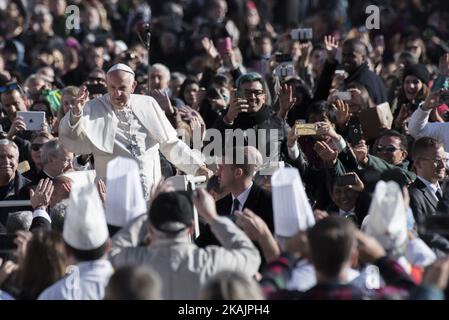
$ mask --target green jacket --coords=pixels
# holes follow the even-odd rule
[[[398,165],[393,165],[382,159],[378,157],[372,155],[368,155],[368,162],[366,166],[363,167],[366,168],[371,168],[377,171],[382,172],[387,171],[385,170],[399,168],[408,181],[411,183],[416,179],[416,174],[413,172],[408,170],[407,167],[408,162],[404,162]]]

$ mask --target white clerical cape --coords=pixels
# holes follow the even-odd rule
[[[172,126],[156,101],[150,96],[131,94],[130,101],[130,106],[135,116],[148,133],[151,143],[150,147],[146,150],[141,159],[144,165],[143,170],[149,186],[161,178],[160,160],[158,150],[160,149],[163,155],[177,167],[188,174],[194,175],[198,169],[203,163],[199,152],[195,153],[183,142],[178,139],[176,131]],[[107,163],[118,155],[115,149],[118,120],[109,102],[109,96],[106,94],[101,97],[88,102],[84,108],[82,117],[74,126],[70,126],[70,113],[67,113],[60,123],[59,128],[59,138],[68,150],[76,154],[94,153],[96,174],[97,178],[106,178]],[[128,157],[133,158],[132,154],[128,153]]]

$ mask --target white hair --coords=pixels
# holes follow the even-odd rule
[[[150,75],[153,71],[154,70],[158,70],[165,75],[165,77],[168,81],[170,78],[170,71],[168,67],[160,63],[155,63],[157,64],[152,65],[150,69],[149,68],[150,72],[149,71]]]

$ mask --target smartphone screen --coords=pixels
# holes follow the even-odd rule
[[[227,53],[228,52],[232,51],[232,41],[230,37],[225,37],[227,38],[222,38],[218,40],[218,47],[217,49],[220,55],[223,55]]]
[[[355,185],[356,183],[356,179],[355,175],[342,175],[344,176],[340,176],[336,177],[336,181],[335,182],[337,186],[342,186]]]

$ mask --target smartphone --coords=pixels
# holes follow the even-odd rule
[[[222,38],[218,40],[218,42],[217,49],[220,55],[223,55],[231,51],[232,51],[232,41],[230,37],[225,37],[227,38]]]
[[[31,131],[39,131],[41,130],[45,120],[45,112],[43,111],[18,111],[16,115],[22,117],[24,122],[26,126],[26,130]]]
[[[277,53],[275,55],[275,61],[278,63],[282,63],[291,62],[293,60],[291,54],[287,54]]]
[[[209,88],[207,91],[207,98],[210,99],[223,99],[223,98],[219,91],[215,88]]]
[[[299,29],[295,29],[291,30],[290,35],[292,40],[298,40],[301,42],[307,42],[312,40],[313,38],[313,30],[310,28],[297,28]]]
[[[86,87],[90,95],[91,94],[103,94],[107,93],[107,89],[106,86],[100,83],[98,84],[87,84]]]
[[[15,250],[17,249],[17,246],[14,241],[16,238],[16,234],[0,234],[0,252],[16,251]]]
[[[337,91],[333,94],[339,99],[345,101],[351,100],[351,92],[347,91]]]
[[[295,132],[297,135],[304,136],[316,135],[317,131],[317,128],[315,124],[313,123],[295,123]]]
[[[363,138],[362,139],[362,134],[361,125],[356,125],[352,124],[351,126],[350,124],[348,135],[348,140],[352,146],[357,145]]]
[[[355,185],[356,183],[356,176],[354,175],[345,175],[341,176],[337,176],[335,182],[336,185],[341,187],[351,185]]]
[[[419,232],[426,233],[430,233],[430,234],[434,233],[444,235],[446,236],[449,235],[449,215],[448,215],[436,214],[438,215],[427,216],[424,221],[423,225],[420,228],[423,230]]]

